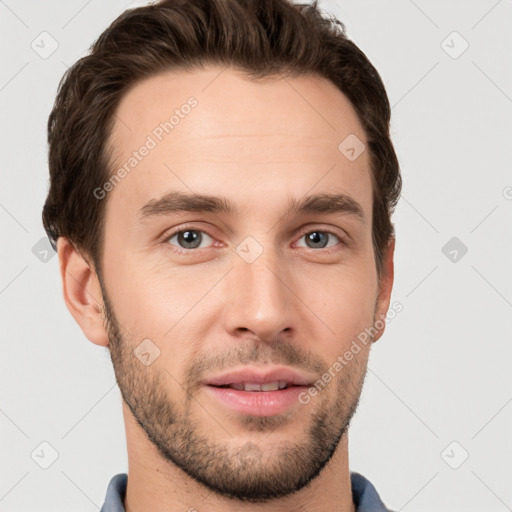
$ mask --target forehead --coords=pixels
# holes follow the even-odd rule
[[[170,190],[178,190],[216,195],[220,190],[224,196],[236,194],[246,206],[256,206],[261,197],[283,196],[283,189],[289,189],[289,196],[303,196],[309,189],[313,192],[349,192],[371,209],[371,187],[368,151],[364,151],[352,161],[339,149],[356,140],[357,151],[367,143],[364,130],[350,101],[327,79],[314,75],[295,77],[278,76],[261,80],[250,80],[236,70],[211,66],[203,70],[166,72],[143,80],[126,93],[118,106],[110,142],[113,153],[112,172],[124,167],[123,178],[109,194],[109,203],[128,202],[133,209]]]
[[[280,75],[258,79],[250,79],[237,70],[212,66],[204,70],[186,71],[182,70],[165,72],[146,79],[132,87],[122,98],[117,109],[113,135],[121,138],[125,143],[138,136],[138,132],[151,133],[155,127],[154,121],[166,121],[192,97],[199,104],[191,110],[194,116],[178,112],[180,120],[174,126],[183,125],[172,135],[193,133],[196,138],[227,135],[240,137],[254,135],[272,137],[327,137],[326,143],[337,142],[342,134],[355,133],[361,140],[365,138],[364,130],[352,105],[343,93],[330,81],[317,75],[306,75],[292,78]],[[180,122],[188,117],[187,123]],[[236,130],[231,129],[236,124]]]

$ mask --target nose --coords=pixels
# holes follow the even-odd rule
[[[261,255],[254,261],[249,263],[239,256],[235,255],[232,269],[229,273],[225,285],[226,298],[224,316],[224,328],[231,336],[238,337],[243,333],[249,333],[254,337],[266,342],[270,342],[280,336],[285,332],[295,331],[298,314],[294,309],[296,302],[293,292],[292,276],[285,262],[279,262],[272,251],[265,249]]]

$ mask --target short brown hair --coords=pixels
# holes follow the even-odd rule
[[[401,179],[399,165],[389,133],[391,110],[385,88],[379,74],[362,51],[347,36],[344,24],[335,18],[321,14],[316,0],[311,4],[295,4],[288,0],[163,0],[158,3],[125,11],[105,30],[91,47],[90,54],[82,58],[66,71],[60,82],[56,99],[48,121],[50,189],[42,213],[44,227],[54,249],[58,236],[65,236],[87,257],[91,258],[97,270],[101,268],[104,227],[105,201],[93,199],[92,191],[107,181],[111,174],[108,143],[115,119],[115,111],[123,95],[138,82],[161,72],[176,69],[195,70],[210,64],[228,65],[241,70],[251,77],[317,75],[330,79],[351,102],[365,130],[370,157],[373,194],[372,236],[377,270],[381,276],[384,253],[395,232],[391,217],[401,192]]]

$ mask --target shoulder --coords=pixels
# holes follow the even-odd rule
[[[100,512],[125,512],[124,505],[124,500],[127,482],[127,473],[119,473],[112,477],[108,485],[105,500]]]
[[[357,512],[393,512],[387,508],[386,508],[373,484],[361,474],[356,472],[350,472],[353,500],[356,506]]]

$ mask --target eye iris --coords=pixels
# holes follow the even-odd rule
[[[310,232],[306,237],[309,246],[309,242],[311,242],[314,244],[321,243],[321,240],[323,236],[323,238],[325,243],[321,245],[322,249],[327,243],[327,235],[326,233],[318,232]],[[318,246],[314,246],[315,249]]]
[[[202,237],[200,233],[196,231],[189,230],[183,231],[178,234],[178,242],[185,248],[196,248],[201,243]]]

